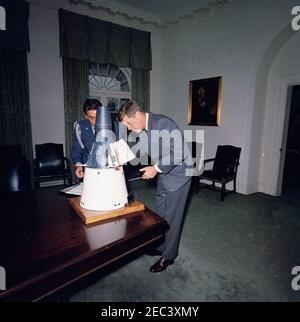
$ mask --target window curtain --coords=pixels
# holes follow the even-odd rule
[[[130,28],[82,15],[81,15],[61,9],[59,10],[60,32],[60,56],[104,64],[108,63],[116,65],[120,67],[128,67],[138,69],[152,70],[151,33]]]
[[[32,165],[32,139],[30,115],[29,94],[28,68],[27,61],[27,52],[13,49],[0,47],[0,129],[0,144],[17,145],[21,145],[22,149],[22,153]]]
[[[22,153],[32,166],[32,139],[30,113],[27,53],[30,47],[29,42],[28,24],[29,8],[25,0],[0,0],[0,6],[4,6],[6,13],[6,30],[0,32],[0,145],[20,145],[22,149]]]
[[[74,123],[82,114],[82,106],[85,98],[89,97],[88,78],[88,62],[93,62],[103,64],[112,64],[122,67],[130,67],[132,70],[132,97],[139,102],[142,107],[149,112],[150,94],[150,71],[152,67],[151,40],[151,33],[125,27],[108,22],[60,9],[59,11],[60,33],[60,54],[63,58],[65,98],[66,140],[66,147],[67,155],[70,155],[72,128]]]
[[[150,108],[150,71],[141,69],[142,70],[136,69],[132,69],[132,98],[142,106],[146,112],[149,112]]]
[[[67,58],[63,57],[63,71],[64,93],[65,117],[65,132],[66,138],[65,142],[66,152],[66,156],[70,159],[73,126],[76,121],[83,118],[83,105],[85,100],[89,95],[89,88],[88,79],[89,65],[87,61],[82,61],[77,59]]]
[[[146,112],[150,112],[150,71],[152,68],[151,40],[151,34],[138,30],[132,29],[132,36],[131,56],[132,64],[131,62],[132,70],[132,98],[136,101],[143,107]]]

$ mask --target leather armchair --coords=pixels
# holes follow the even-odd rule
[[[241,148],[229,145],[217,146],[217,150],[215,158],[209,159],[204,160],[204,170],[202,174],[198,177],[197,188],[197,194],[200,188],[210,188],[221,192],[221,201],[223,201],[226,195],[232,192],[236,193],[236,182],[237,172],[239,164],[239,160],[241,151]],[[233,181],[233,191],[226,191],[226,184]],[[205,165],[213,161],[213,168],[210,170],[205,170]],[[200,181],[202,180],[207,180],[212,182],[212,185],[205,184]],[[221,184],[221,189],[218,189],[215,184],[216,182]]]
[[[66,186],[66,182],[71,185],[71,177],[70,160],[64,157],[63,150],[63,144],[47,143],[45,144],[35,145],[35,149],[36,157],[34,160],[34,169],[35,187],[39,188],[41,182],[47,182],[52,181],[63,180]]]
[[[30,174],[30,168],[29,163],[21,154],[21,146],[5,145],[0,146],[0,192],[14,192],[30,190],[31,185]]]

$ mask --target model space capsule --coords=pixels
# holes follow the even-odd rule
[[[124,207],[127,202],[128,195],[124,173],[122,166],[115,168],[111,166],[110,157],[110,144],[115,143],[115,136],[112,130],[112,122],[109,107],[103,106],[97,108],[95,132],[95,139],[86,165],[80,204],[82,208],[97,211],[110,211]]]

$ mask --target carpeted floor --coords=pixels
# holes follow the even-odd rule
[[[293,266],[300,266],[299,248],[300,244],[300,204],[286,200],[257,193],[249,196],[239,195],[230,195],[225,198],[225,202],[220,202],[219,194],[213,191],[202,189],[199,194],[192,193],[186,215],[182,236],[179,256],[173,266],[168,267],[166,271],[156,274],[151,273],[147,270],[157,259],[143,255],[85,286],[70,296],[69,301],[95,301],[99,302],[112,301],[166,301],[171,302],[184,301],[300,301],[300,291],[296,292],[292,290],[291,285],[292,277],[291,273]],[[142,200],[148,207],[154,209],[155,197],[155,187],[150,186],[143,182],[135,182],[134,189],[138,198]]]

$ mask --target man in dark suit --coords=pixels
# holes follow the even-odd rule
[[[148,144],[149,154],[152,160],[153,166],[148,166],[140,170],[143,172],[143,179],[151,179],[157,176],[156,211],[163,218],[167,221],[169,228],[166,233],[164,242],[158,248],[152,252],[152,255],[161,255],[160,259],[150,267],[150,272],[159,272],[164,270],[173,263],[178,254],[179,244],[184,211],[187,198],[191,182],[191,177],[186,175],[187,166],[184,161],[183,144],[175,144],[175,140],[168,140],[168,133],[176,136],[181,136],[181,143],[183,143],[181,132],[175,122],[166,116],[149,113],[144,112],[142,108],[134,101],[129,101],[123,105],[118,114],[118,120],[128,127],[128,129],[138,133],[144,130],[148,133]]]

